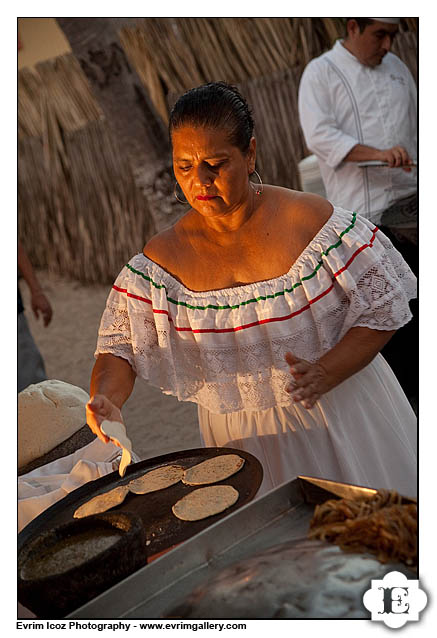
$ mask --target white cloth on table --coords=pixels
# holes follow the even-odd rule
[[[409,173],[400,168],[376,167],[359,168],[356,162],[343,162],[345,157],[355,145],[360,144],[383,150],[399,144],[406,149],[412,159],[417,160],[417,90],[412,76],[406,65],[395,55],[389,52],[377,67],[365,66],[338,40],[331,50],[312,60],[304,70],[299,87],[299,116],[307,146],[317,156],[328,199],[336,205],[351,208],[375,223],[380,224],[381,213],[395,202],[417,192],[417,172],[415,168]]]
[[[265,469],[266,476],[272,475],[269,487],[283,482],[288,455],[291,475],[325,472],[337,480],[342,476],[362,482],[368,480],[380,484],[404,487],[397,479],[403,470],[408,486],[416,472],[416,461],[412,450],[416,424],[415,417],[389,366],[378,356],[372,364],[328,394],[310,411],[295,405],[285,389],[291,379],[284,354],[289,351],[306,360],[315,361],[332,348],[353,327],[359,326],[379,330],[396,330],[411,319],[408,301],[415,296],[416,279],[400,254],[373,224],[356,214],[336,207],[330,218],[304,250],[285,275],[273,279],[232,288],[194,293],[143,254],[136,255],[120,273],[109,296],[100,327],[96,354],[108,352],[128,360],[138,376],[181,400],[193,401],[199,405],[201,433],[207,445],[222,445],[247,439],[248,451],[254,450],[252,439],[257,436],[257,456],[268,434],[282,438],[312,421],[315,429],[329,431],[332,463],[324,465],[318,442],[307,446],[308,454],[297,464],[293,459],[293,437],[284,446],[288,453],[268,452],[273,455]],[[344,467],[358,467],[358,459],[362,467],[381,467],[381,472],[342,471]],[[346,413],[338,425],[337,420],[342,404]],[[307,461],[321,456],[320,466]],[[234,427],[237,421],[245,424],[243,430]],[[232,421],[231,434],[223,430]],[[269,418],[260,413],[271,410]],[[361,437],[368,443],[363,447]]]
[[[88,482],[99,478],[118,469],[121,458],[122,450],[111,442],[105,444],[97,438],[90,443],[72,454],[60,458],[19,477],[18,482],[18,528],[19,532],[30,522],[49,507],[74,490]],[[136,462],[140,459],[134,454],[132,462]]]

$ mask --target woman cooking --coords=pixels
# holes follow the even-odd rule
[[[171,395],[197,403],[202,442],[207,446],[225,446],[243,449],[255,455],[263,463],[264,479],[259,494],[302,474],[378,488],[395,489],[408,497],[416,494],[416,417],[393,373],[379,352],[397,330],[411,319],[408,303],[415,295],[415,277],[388,239],[370,222],[315,195],[254,182],[256,151],[252,117],[246,102],[233,86],[214,82],[189,91],[178,100],[169,119],[177,197],[191,208],[176,224],[155,236],[122,270],[111,291],[101,322],[86,422],[100,439],[108,440],[99,427],[104,419],[122,421],[121,408],[131,393],[137,375]]]

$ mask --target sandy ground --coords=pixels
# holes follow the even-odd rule
[[[61,380],[78,386],[89,392],[89,382],[94,360],[94,353],[98,328],[110,286],[95,285],[85,286],[77,282],[70,281],[37,270],[38,277],[53,309],[53,317],[49,326],[44,327],[41,319],[36,320],[30,307],[28,290],[24,281],[20,283],[27,318],[31,331],[44,359],[48,378]],[[197,422],[197,409],[194,403],[180,402],[175,398],[164,395],[157,389],[137,379],[133,393],[125,405],[123,412],[128,434],[132,441],[134,450],[140,458],[144,459],[179,450],[200,447],[200,441]]]

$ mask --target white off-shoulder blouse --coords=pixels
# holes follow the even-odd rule
[[[307,360],[315,361],[332,348],[352,327],[361,326],[377,330],[396,330],[411,320],[409,302],[416,294],[416,279],[400,254],[377,227],[355,213],[335,206],[332,215],[284,275],[271,279],[231,288],[199,292],[192,291],[142,253],[133,257],[120,273],[111,290],[101,322],[96,353],[110,353],[128,360],[138,376],[183,401],[192,401],[213,413],[222,414],[244,410],[262,410],[276,406],[289,406],[293,402],[285,388],[291,380],[284,357],[287,351]]]

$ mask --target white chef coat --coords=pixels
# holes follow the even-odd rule
[[[317,156],[328,199],[335,205],[356,211],[376,224],[380,223],[381,213],[393,203],[417,191],[417,176],[415,167],[408,173],[399,168],[378,167],[359,168],[355,162],[344,162],[343,159],[356,144],[362,144],[383,150],[399,144],[406,149],[412,159],[417,159],[417,92],[413,77],[404,63],[395,54],[387,53],[380,64],[374,68],[365,66],[343,46],[342,41],[338,40],[330,51],[311,61],[303,73],[299,89],[299,115],[307,146]]]

